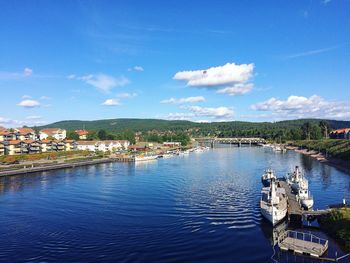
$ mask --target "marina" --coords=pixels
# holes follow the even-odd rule
[[[277,154],[270,150],[262,147],[219,147],[211,150],[194,151],[188,154],[146,162],[112,162],[29,174],[25,176],[0,177],[0,191],[2,203],[2,212],[0,218],[0,235],[3,240],[11,240],[11,247],[4,241],[0,246],[0,262],[7,258],[13,262],[34,260],[43,261],[119,261],[127,259],[131,261],[166,262],[172,261],[183,262],[205,262],[214,261],[220,258],[220,262],[232,262],[233,255],[243,262],[274,262],[271,257],[281,263],[294,262],[316,263],[312,257],[278,249],[278,241],[284,232],[290,230],[286,221],[282,221],[274,227],[261,214],[259,203],[261,196],[261,177],[268,162],[277,176],[289,173],[296,164],[304,171],[315,200],[314,211],[309,211],[296,208],[294,213],[313,213],[341,200],[344,194],[344,186],[350,183],[349,175],[292,151],[282,154]],[[292,230],[299,232],[309,232],[322,239],[328,240],[328,248],[322,257],[334,258],[335,254],[340,258],[346,254],[338,244],[321,232],[304,228]],[[273,242],[277,253],[273,258]],[[347,256],[338,262],[347,262]],[[282,187],[285,181],[279,181]],[[42,233],[38,237],[35,233]]]

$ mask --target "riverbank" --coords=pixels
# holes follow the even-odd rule
[[[23,168],[15,169],[11,169],[0,171],[0,177],[6,176],[19,175],[27,174],[31,173],[48,171],[53,170],[63,169],[91,165],[113,162],[117,161],[117,159],[113,158],[98,158],[100,159],[84,160],[79,160],[67,162],[46,164],[39,166],[30,166]]]
[[[334,209],[329,213],[320,217],[319,221],[321,228],[331,236],[337,240],[349,253],[350,251],[350,208],[337,208],[339,209]]]
[[[294,151],[311,157],[334,167],[350,175],[350,160],[348,160],[350,151],[350,140],[325,140],[321,141],[299,141],[287,142],[286,149]]]

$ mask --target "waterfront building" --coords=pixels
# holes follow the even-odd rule
[[[75,150],[77,149],[77,145],[75,141],[73,140],[66,140],[64,141],[65,145],[65,151],[70,151]]]
[[[23,148],[26,147],[27,149],[26,153],[40,153],[41,151],[41,142],[38,140],[27,140],[23,141]]]
[[[181,146],[181,142],[163,142],[163,146],[168,147],[180,147]]]
[[[80,140],[86,140],[87,138],[87,134],[88,136],[89,132],[85,130],[75,130],[74,132],[78,135]]]
[[[329,134],[330,138],[335,139],[350,139],[350,128],[343,128],[341,129],[334,130]]]
[[[22,141],[18,140],[9,140],[11,141],[7,141],[4,143],[5,147],[5,154],[10,155],[15,155],[24,153],[28,153],[27,144]]]
[[[30,128],[26,128],[27,127],[23,128],[18,128],[14,129],[14,132],[16,132],[17,138],[15,139],[20,140],[36,140],[37,138],[36,134],[34,130]]]
[[[0,156],[5,155],[5,148],[4,144],[0,142]]]
[[[110,140],[106,141],[78,141],[76,142],[76,146],[77,150],[85,150],[93,152],[99,151],[104,152],[110,151],[108,152],[114,152],[120,150],[127,150],[130,144],[130,142],[126,140]]]
[[[94,152],[96,151],[96,147],[97,141],[78,141],[77,144],[77,150],[88,151]]]
[[[49,138],[50,137],[51,137],[57,140],[64,140],[66,137],[66,130],[58,128],[46,128],[48,129],[44,129],[39,132],[39,136],[40,140],[44,140]]]

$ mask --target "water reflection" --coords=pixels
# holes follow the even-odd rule
[[[262,172],[270,165],[279,176],[283,176],[298,164],[306,171],[310,184],[310,189],[315,199],[316,208],[325,208],[328,204],[338,202],[343,198],[344,190],[350,188],[350,176],[324,164],[310,161],[293,152],[277,154],[262,148],[250,147],[228,147],[216,149],[201,153],[150,162],[134,163],[114,163],[19,176],[0,178],[0,239],[12,241],[0,243],[0,261],[16,262],[31,261],[73,261],[77,262],[94,261],[185,262],[231,262],[239,259],[239,262],[271,262],[272,249],[270,244],[276,244],[277,236],[285,228],[283,224],[276,229],[271,228],[261,216],[259,205]],[[286,259],[288,254],[279,262],[291,262]],[[308,170],[304,165],[311,165]]]

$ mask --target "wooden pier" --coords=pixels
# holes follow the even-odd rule
[[[299,220],[303,219],[307,219],[311,217],[317,217],[324,214],[328,213],[332,210],[330,209],[316,210],[304,210],[301,205],[299,201],[297,200],[296,196],[293,192],[290,185],[284,180],[279,178],[278,183],[280,187],[284,188],[287,196],[288,208],[288,216],[289,220],[294,219],[299,219]]]
[[[288,230],[279,237],[278,244],[281,250],[287,251],[291,251],[295,253],[315,257],[320,257],[327,251],[328,247],[328,240],[320,238],[310,233],[299,232],[295,231]]]

